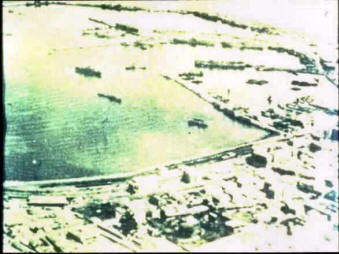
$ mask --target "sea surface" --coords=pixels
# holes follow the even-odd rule
[[[37,180],[56,179],[92,176],[129,172],[201,155],[260,139],[266,136],[268,132],[255,128],[242,125],[229,119],[192,93],[170,80],[166,80],[162,75],[186,68],[195,61],[186,57],[178,58],[179,54],[186,55],[182,47],[178,49],[172,45],[156,46],[144,51],[137,48],[125,48],[120,45],[119,36],[110,40],[101,40],[97,38],[82,35],[82,30],[96,26],[87,18],[108,15],[107,11],[91,8],[49,6],[38,8],[15,7],[13,13],[4,12],[4,32],[11,35],[4,37],[5,104],[7,127],[5,146],[5,176],[7,180]],[[88,67],[101,72],[101,77],[86,77],[75,72],[76,67]],[[188,126],[188,121],[198,117],[209,126],[205,129]],[[121,99],[120,104],[98,96],[98,93],[114,96]],[[129,65],[135,65],[136,69],[132,71],[125,70]]]

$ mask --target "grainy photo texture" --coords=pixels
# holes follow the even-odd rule
[[[5,130],[4,137],[4,163],[2,240],[4,252],[164,252],[243,251],[247,252],[338,251],[338,2],[334,0],[275,0],[155,1],[7,1],[2,2],[3,26],[3,97]]]

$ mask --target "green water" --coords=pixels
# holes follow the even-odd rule
[[[19,17],[5,15],[5,29],[14,35],[4,38],[5,96],[7,128],[5,147],[5,172],[7,180],[35,180],[54,179],[111,174],[136,170],[204,154],[259,139],[268,134],[264,131],[244,126],[232,121],[213,109],[213,107],[172,81],[165,80],[161,75],[172,66],[178,68],[181,64],[170,53],[171,48],[155,47],[142,53],[137,49],[126,49],[116,44],[106,47],[88,47],[102,43],[99,39],[82,37],[79,23],[84,27],[88,26],[86,13],[78,13],[84,20],[76,24],[71,22],[75,9],[68,13],[59,7],[50,12],[45,8],[43,13],[33,8],[21,11],[25,14]],[[101,72],[101,78],[87,78],[76,73],[74,67],[90,67]],[[208,126],[207,130],[189,127],[187,121],[193,118],[201,118]],[[124,67],[141,62],[147,66],[147,70],[126,71]],[[98,92],[121,98],[122,103],[118,104],[97,96]],[[65,17],[73,26],[66,26]],[[62,16],[64,23],[55,22]],[[48,24],[41,21],[45,19],[50,19]]]

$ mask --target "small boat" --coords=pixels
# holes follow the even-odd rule
[[[194,119],[188,121],[188,125],[189,127],[193,127],[195,126],[201,129],[206,129],[208,126],[203,120],[195,118],[192,118]]]
[[[115,102],[121,104],[122,100],[119,98],[112,95],[107,95],[100,93],[96,94],[100,97],[105,98],[112,102]]]

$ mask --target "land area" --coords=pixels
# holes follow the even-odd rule
[[[316,14],[320,7],[327,19],[313,14],[314,30],[303,32],[300,28],[305,21],[280,23],[266,18],[260,6],[251,6],[251,14],[237,1],[163,3],[159,2],[110,2],[106,1],[34,2],[5,1],[3,10],[4,18],[3,37],[4,53],[6,129],[5,150],[5,178],[3,198],[3,252],[114,252],[171,251],[175,252],[208,251],[338,251],[338,47],[334,30],[336,19],[332,1],[286,1],[282,1],[275,7],[264,1],[258,1],[267,8],[289,10],[289,17],[298,18],[292,13]],[[301,12],[307,7],[310,12]]]

